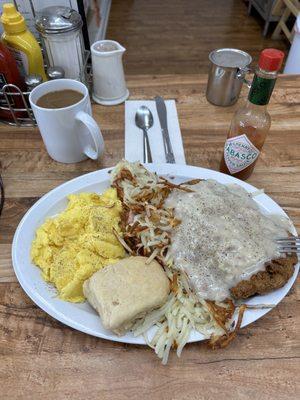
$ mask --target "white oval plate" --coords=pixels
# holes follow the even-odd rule
[[[101,193],[110,186],[108,168],[84,175],[65,183],[51,191],[34,204],[21,221],[15,233],[12,248],[12,256],[14,271],[22,287],[29,297],[42,309],[54,318],[73,328],[91,335],[114,341],[138,344],[145,344],[143,337],[135,337],[130,333],[119,337],[104,329],[97,314],[87,302],[78,304],[66,302],[57,298],[55,289],[42,280],[39,268],[32,264],[30,257],[31,242],[34,238],[36,229],[44,222],[45,218],[53,216],[66,208],[67,204],[67,194],[83,192],[94,192]],[[178,183],[188,179],[200,178],[207,179],[214,179],[223,184],[236,183],[242,186],[249,192],[257,191],[255,187],[229,176],[212,170],[184,165],[165,164],[159,165],[150,164],[146,167],[161,175],[168,176]],[[287,294],[294,282],[299,270],[298,263],[294,273],[285,286],[266,295],[254,297],[247,301],[248,304],[278,304]],[[254,198],[260,206],[268,212],[286,215],[282,208],[274,202],[271,198],[263,193]],[[246,326],[265,315],[271,309],[260,309],[258,310],[247,310],[244,315],[242,326]],[[194,330],[191,334],[189,342],[205,340],[203,336]],[[149,331],[150,338],[154,331]]]

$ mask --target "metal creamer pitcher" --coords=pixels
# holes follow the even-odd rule
[[[222,106],[229,106],[234,104],[238,100],[242,86],[246,73],[249,72],[249,66],[252,61],[252,57],[247,53],[238,49],[228,48],[213,50],[209,55],[210,64],[210,68],[206,94],[206,97],[209,102],[215,105]]]

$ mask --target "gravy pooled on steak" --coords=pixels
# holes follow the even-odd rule
[[[237,185],[224,185],[212,180],[205,180],[191,187],[195,192],[184,192],[176,189],[171,193],[166,201],[166,206],[174,208],[176,217],[181,220],[181,224],[173,231],[171,242],[171,254],[176,268],[184,271],[187,275],[191,285],[199,297],[217,301],[221,301],[230,296],[230,289],[242,280],[250,278],[254,274],[263,269],[266,262],[280,257],[276,244],[276,238],[288,236],[289,221],[279,217],[274,218],[261,212],[258,205],[244,189]]]

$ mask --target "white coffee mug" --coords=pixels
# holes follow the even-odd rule
[[[96,122],[92,117],[92,110],[88,90],[86,86],[80,82],[70,79],[60,79],[49,81],[41,84],[32,90],[29,97],[30,104],[36,120],[46,148],[49,154],[54,160],[64,163],[73,163],[81,161],[88,158],[94,159],[98,159],[104,151],[104,141],[100,130]],[[83,98],[78,102],[68,107],[52,109],[40,107],[36,103],[40,97],[50,92],[59,91],[74,90],[83,94]]]

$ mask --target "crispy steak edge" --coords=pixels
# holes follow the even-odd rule
[[[265,271],[261,271],[253,275],[250,279],[241,281],[234,287],[230,289],[231,294],[233,298],[238,299],[245,299],[252,296],[264,294],[284,286],[289,279],[292,275],[294,271],[294,267],[298,261],[296,254],[292,254],[294,255],[289,255],[285,258],[281,258],[275,259],[268,263],[266,265]]]

